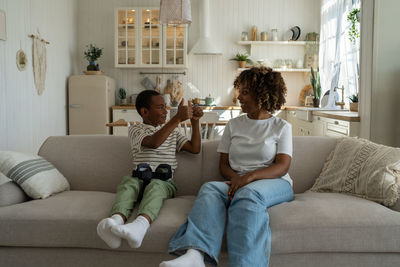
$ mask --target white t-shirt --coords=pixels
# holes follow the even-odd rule
[[[292,157],[292,135],[291,124],[286,121],[274,116],[263,120],[255,120],[248,118],[247,114],[246,114],[230,120],[225,128],[223,135],[217,150],[218,152],[229,154],[229,163],[232,169],[240,175],[259,169],[267,167],[273,164],[276,154],[286,154]],[[292,181],[288,173],[281,178],[287,180],[292,186]]]
[[[161,126],[154,127],[154,126],[142,123],[142,124],[129,126],[128,134],[130,142],[134,168],[141,163],[146,163],[150,165],[154,172],[159,164],[169,164],[174,171],[177,168],[176,151],[180,151],[183,146],[188,140],[185,136],[180,133],[178,129],[174,129],[162,145],[155,149],[145,147],[141,145],[144,137],[152,135],[163,127]]]

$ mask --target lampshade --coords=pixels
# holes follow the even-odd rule
[[[170,24],[174,25],[185,24],[189,24],[192,22],[191,13],[191,7],[190,0],[160,0],[160,15],[159,20],[161,24]]]

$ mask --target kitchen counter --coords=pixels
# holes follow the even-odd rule
[[[358,112],[348,111],[350,110],[343,110],[339,109],[337,110],[312,110],[312,115],[330,118],[334,119],[347,121],[352,122],[360,122],[360,118]],[[301,109],[307,108],[309,107],[301,106],[284,106],[284,108],[283,109],[291,111],[295,111]]]
[[[200,106],[201,109],[206,110],[241,110],[241,107],[239,106]],[[135,109],[136,109],[135,105],[124,105],[122,106],[112,106],[113,111],[115,109]]]
[[[338,110],[340,111],[313,111],[312,113],[313,115],[325,117],[334,119],[347,121],[352,122],[360,122],[360,118],[358,112],[348,111],[344,111]]]
[[[346,110],[313,110],[311,114],[318,116],[341,120],[352,122],[360,122],[360,118],[358,112],[354,112]],[[201,106],[201,109],[206,110],[241,110],[241,106]],[[137,108],[133,105],[125,105],[121,106],[112,106],[112,110],[125,110],[129,109],[133,110]],[[281,110],[295,111],[301,108],[307,108],[303,106],[292,106],[286,105],[288,106],[282,106]]]

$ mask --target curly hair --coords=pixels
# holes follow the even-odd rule
[[[257,104],[259,108],[267,111],[272,113],[277,110],[280,110],[282,105],[286,102],[285,98],[287,93],[287,89],[284,81],[280,72],[273,71],[271,68],[263,67],[255,67],[244,71],[235,79],[234,83],[234,87],[237,91],[241,87],[248,89],[255,98]]]

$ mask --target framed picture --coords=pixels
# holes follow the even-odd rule
[[[4,11],[2,10],[0,10],[0,40],[6,40],[6,15]]]

